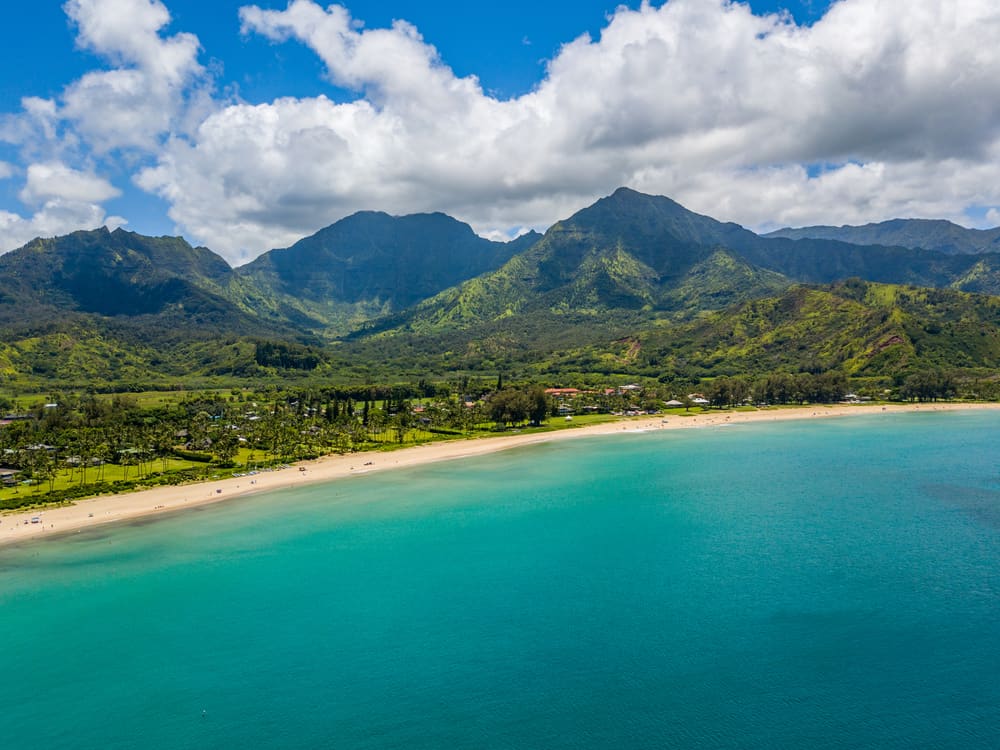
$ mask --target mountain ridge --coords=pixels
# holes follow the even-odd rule
[[[766,238],[780,237],[790,239],[830,239],[862,245],[884,245],[937,251],[947,254],[976,254],[1000,252],[1000,227],[985,229],[966,228],[946,220],[922,219],[896,219],[862,225],[844,225],[838,226],[820,225],[796,228],[787,227],[762,235]]]
[[[739,225],[692,212],[671,199],[622,188],[549,227],[502,244],[477,236],[470,226],[440,212],[396,217],[376,211],[355,213],[286,248],[278,248],[235,270],[214,252],[176,237],[155,238],[107,228],[34,241],[0,258],[0,379],[50,375],[65,380],[75,372],[105,378],[193,374],[253,377],[295,363],[331,377],[363,377],[360,373],[519,369],[536,374],[573,367],[604,372],[623,367],[650,375],[659,366],[706,376],[715,367],[840,367],[864,374],[950,361],[961,367],[993,367],[996,325],[991,301],[1000,290],[1000,253],[951,253],[889,245],[860,245],[840,240],[757,235]],[[912,322],[883,339],[909,341],[910,355],[888,359],[896,344],[879,348],[884,314]],[[892,312],[846,296],[855,277],[873,299],[907,288]],[[795,314],[840,320],[846,334],[816,323],[822,337],[841,344],[825,346]],[[750,316],[755,326],[733,324],[720,345],[711,323],[731,315]],[[919,330],[922,315],[955,341]],[[868,350],[880,353],[877,365],[864,364]],[[761,310],[792,311],[788,320]],[[948,315],[979,321],[969,327]],[[746,337],[770,342],[764,351]],[[650,360],[643,352],[661,350]]]
[[[343,333],[355,321],[399,311],[450,286],[494,268],[537,239],[533,232],[503,244],[477,236],[469,225],[441,213],[417,214],[395,217],[382,212],[357,212],[285,248],[272,250],[234,271],[234,278],[241,282],[245,305],[272,310],[277,317],[293,315],[316,332],[328,329]]]

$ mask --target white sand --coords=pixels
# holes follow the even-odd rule
[[[184,485],[153,488],[125,494],[101,496],[79,501],[72,505],[37,510],[8,512],[0,517],[0,545],[62,535],[101,524],[166,513],[206,504],[229,500],[243,495],[332,480],[360,474],[480,455],[531,444],[640,430],[704,428],[726,424],[895,413],[906,411],[945,411],[1000,408],[1000,404],[921,404],[917,405],[855,406],[847,405],[770,409],[747,412],[714,412],[687,416],[645,417],[538,434],[512,434],[490,437],[439,442],[387,452],[372,452],[330,456],[279,470],[248,476]],[[39,523],[30,522],[36,517],[41,518]]]

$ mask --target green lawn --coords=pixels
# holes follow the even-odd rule
[[[143,462],[141,470],[138,466],[121,466],[113,464],[106,464],[101,472],[100,467],[89,467],[86,471],[86,484],[93,484],[99,481],[110,483],[144,478],[159,472],[174,473],[185,470],[198,469],[213,470],[208,464],[179,459],[171,457],[164,461]],[[44,479],[40,484],[24,485],[0,488],[0,502],[11,498],[38,497],[39,502],[45,502],[44,496],[50,491],[50,482]],[[80,469],[63,468],[59,470],[51,487],[53,491],[65,490],[81,484],[84,478],[83,473]]]

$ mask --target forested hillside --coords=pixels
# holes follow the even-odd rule
[[[102,229],[34,242],[0,257],[0,383],[15,389],[57,384],[92,389],[289,379],[358,383],[505,371],[536,379],[592,373],[694,379],[739,373],[837,371],[851,376],[898,377],[930,367],[985,374],[998,367],[996,297],[1000,292],[1000,255],[990,252],[992,235],[939,222],[902,221],[868,227],[867,233],[806,231],[766,237],[688,210],[668,198],[621,189],[547,229],[504,244],[477,237],[469,226],[439,213],[396,217],[374,211],[352,215],[286,249],[272,250],[246,266],[232,270],[219,255],[175,237],[152,238],[121,230]],[[883,240],[888,244],[857,244],[842,238]]]
[[[327,337],[345,333],[373,317],[401,311],[449,287],[497,267],[540,237],[533,232],[507,243],[493,242],[477,236],[468,225],[440,213],[393,217],[381,212],[359,212],[285,249],[272,250],[237,270],[232,290],[234,298],[246,308],[272,320],[291,321],[308,330]]]

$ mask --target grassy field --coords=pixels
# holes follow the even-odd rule
[[[82,484],[109,483],[147,480],[157,474],[176,474],[180,472],[192,470],[210,470],[209,465],[171,457],[163,461],[143,462],[141,467],[137,465],[123,466],[108,463],[102,467],[94,466],[88,467],[85,472],[78,468],[65,467],[57,471],[53,481],[46,480],[29,484],[21,483],[13,487],[0,487],[0,501],[14,498],[37,497],[39,503],[45,502],[45,495],[51,491],[58,492],[71,489]]]

